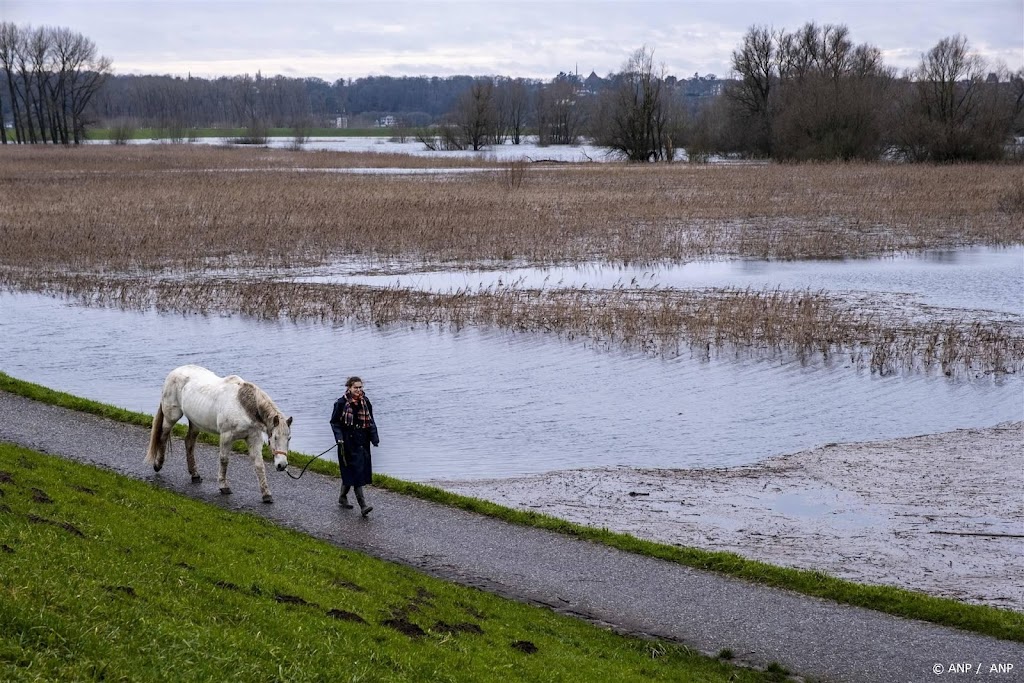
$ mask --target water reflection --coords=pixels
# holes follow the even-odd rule
[[[530,288],[574,287],[607,288],[614,287],[677,288],[730,287],[761,289],[806,289],[839,292],[897,293],[909,295],[918,303],[937,307],[1024,315],[1024,245],[1006,248],[981,247],[968,249],[924,252],[920,254],[886,258],[815,261],[709,261],[656,267],[597,264],[544,268],[515,268],[403,273],[398,275],[366,275],[353,272],[359,265],[347,263],[305,272],[294,279],[313,282],[341,282],[380,286],[399,286],[431,291],[473,290],[507,286]]]
[[[221,374],[237,373],[258,383],[295,419],[292,448],[311,454],[319,453],[334,440],[327,419],[347,375],[360,374],[374,403],[383,442],[374,459],[379,471],[409,480],[503,477],[563,469],[620,465],[665,468],[739,465],[825,443],[882,439],[1024,419],[1021,397],[1024,377],[960,381],[924,375],[882,378],[839,365],[833,369],[781,362],[723,359],[708,362],[683,356],[670,360],[592,349],[548,335],[469,330],[453,333],[433,330],[258,322],[235,316],[181,316],[84,308],[39,295],[0,294],[0,370],[15,377],[142,412],[155,412],[164,375],[177,365],[196,361]]]
[[[535,136],[528,136],[518,145],[510,143],[488,146],[479,151],[467,150],[430,150],[421,142],[412,137],[403,142],[375,136],[342,136],[338,137],[310,137],[298,146],[305,151],[327,151],[365,153],[396,154],[426,157],[480,159],[499,161],[513,161],[523,159],[550,159],[566,162],[591,162],[618,159],[617,155],[611,154],[609,149],[583,144],[574,146],[560,145],[540,147]],[[293,149],[296,145],[294,137],[269,137],[265,146],[278,149]],[[189,143],[220,146],[234,144],[232,138],[199,138]],[[130,144],[154,144],[170,142],[166,140],[131,140]]]

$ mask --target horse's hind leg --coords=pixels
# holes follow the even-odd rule
[[[264,503],[273,503],[273,499],[267,481],[265,466],[262,455],[262,435],[247,437],[247,444],[249,448],[249,453],[253,460],[254,469],[262,495],[262,499]]]
[[[152,429],[153,433],[150,448],[146,459],[158,473],[163,467],[167,453],[170,449],[171,437],[174,424],[184,415],[178,405],[172,403],[168,404],[165,411],[163,401],[161,401]]]
[[[195,445],[200,431],[190,422],[185,439],[186,457],[188,470],[193,483],[201,483],[202,479],[197,469],[194,451]]]
[[[219,448],[220,456],[219,462],[218,483],[219,489],[221,494],[227,495],[233,493],[228,485],[226,477],[231,448],[233,441],[231,434],[226,433],[220,435],[220,444]]]

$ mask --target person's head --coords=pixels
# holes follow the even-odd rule
[[[346,389],[352,394],[356,396],[361,396],[363,393],[363,382],[359,376],[351,376],[346,382]]]

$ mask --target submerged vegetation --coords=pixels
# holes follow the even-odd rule
[[[991,373],[1013,373],[1024,369],[1024,329],[1007,323],[950,320],[925,322],[886,317],[852,307],[821,292],[803,291],[720,289],[711,290],[575,289],[538,290],[501,287],[472,292],[433,293],[408,289],[236,279],[156,280],[152,278],[87,275],[11,277],[0,272],[0,285],[70,298],[87,305],[179,313],[229,313],[267,320],[369,323],[377,326],[411,323],[457,329],[476,324],[523,332],[548,332],[602,346],[620,346],[649,353],[675,355],[688,351],[706,357],[728,353],[771,356],[787,353],[806,360],[847,363],[885,375],[904,370]]]

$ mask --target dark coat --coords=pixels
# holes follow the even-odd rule
[[[336,441],[342,442],[338,448],[338,457],[343,486],[364,486],[372,483],[372,469],[371,444],[377,445],[379,440],[371,403],[367,397],[363,397],[371,417],[371,426],[367,428],[345,425],[342,418],[345,405],[345,397],[343,396],[335,402],[330,422]]]

